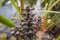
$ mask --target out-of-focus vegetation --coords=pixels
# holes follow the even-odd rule
[[[56,40],[60,40],[60,36],[59,35],[56,39]]]
[[[16,25],[12,22],[1,15],[0,16],[0,23],[4,25],[9,28],[15,27]],[[7,2],[9,0],[0,0],[0,7],[4,6],[3,5],[3,3]]]
[[[60,21],[60,14],[55,13],[54,15],[54,13],[50,13],[46,12],[44,16],[45,16],[45,21],[46,19],[45,23],[46,21],[46,26],[48,30],[47,31],[51,30],[51,29],[56,26],[53,25],[57,25]],[[41,6],[43,9],[44,7],[46,11],[55,11],[60,12],[60,0],[42,0]],[[47,23],[48,19],[49,16],[50,18],[51,19],[49,23]],[[60,36],[58,36],[56,40],[60,40]]]
[[[30,0],[25,0],[26,3],[29,4],[30,7],[33,7],[35,4],[36,6],[37,0],[32,0],[34,1]]]
[[[0,23],[4,24],[6,27],[10,28],[15,27],[15,24],[9,20],[4,17],[0,15]]]
[[[7,40],[7,34],[0,34],[0,40]],[[2,35],[2,36],[1,37],[1,35]]]
[[[59,21],[60,23],[60,15],[56,13],[55,14],[53,13],[45,12],[44,15],[45,13],[44,18],[45,19],[44,22],[46,23],[43,23],[47,26],[45,27],[50,30],[54,27],[55,24],[56,26]],[[40,0],[42,1],[41,6],[41,8],[44,8],[46,12],[47,11],[55,11],[60,12],[60,0]],[[0,23],[1,23],[7,26],[8,27],[14,27],[15,25],[15,24],[8,20],[4,17],[0,15]],[[16,9],[17,13],[18,14],[20,19],[24,18],[23,17],[23,16],[20,9],[19,8],[17,2],[17,0],[10,0],[15,9]],[[22,6],[21,7],[25,5],[23,5],[23,1],[26,3],[28,3],[30,7],[33,7],[37,2],[37,0],[32,0],[34,1],[30,0],[24,0],[26,1],[23,0],[22,1],[21,0]],[[7,1],[9,0],[6,0],[5,2],[4,1],[0,0],[0,7],[2,7],[3,1],[4,3]],[[51,20],[48,24],[47,20],[48,22],[48,17],[50,17]],[[59,37],[55,40],[59,40],[60,36]],[[22,7],[21,9],[23,9]],[[47,30],[47,31],[48,31],[49,30]]]
[[[21,20],[23,17],[21,11],[17,5],[17,2],[13,1],[15,0],[10,0],[12,4],[16,10],[18,15],[20,18]]]
[[[44,8],[46,9],[44,10],[51,11],[58,11],[59,12],[60,11],[59,7],[60,9],[60,2],[59,4],[60,0],[43,0],[41,4],[41,7]],[[59,19],[59,14],[55,13],[57,14],[51,13],[45,13],[45,17],[47,22],[49,15],[51,17],[51,21],[47,24],[47,27],[52,26],[52,22],[53,23],[58,19]],[[60,21],[60,20],[59,20],[59,21]]]

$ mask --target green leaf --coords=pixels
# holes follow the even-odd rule
[[[60,36],[59,35],[56,39],[56,40],[60,40]]]
[[[24,18],[23,17],[21,11],[20,12],[18,5],[17,7],[17,3],[13,0],[10,0],[12,4],[16,10],[18,15],[19,15],[20,19]]]
[[[47,25],[48,26],[54,22],[55,20],[59,18],[59,15],[54,15],[54,16],[51,20]]]
[[[0,15],[0,23],[4,25],[9,28],[17,26],[14,24],[14,23],[4,17]]]
[[[2,6],[2,0],[0,0],[0,9]]]
[[[0,34],[0,40],[7,40],[7,34],[3,33],[5,34]]]

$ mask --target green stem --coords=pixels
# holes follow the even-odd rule
[[[15,27],[16,25],[12,22],[4,17],[0,15],[0,23],[1,23],[7,27],[12,28],[10,27]]]
[[[21,11],[20,11],[18,6],[17,5],[14,1],[15,0],[10,0],[12,4],[15,8],[16,9],[18,16],[19,14],[20,19],[24,18],[23,17]]]

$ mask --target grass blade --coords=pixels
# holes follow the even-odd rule
[[[15,8],[17,12],[17,13],[19,16],[21,20],[23,17],[21,11],[20,12],[18,5],[17,7],[17,2],[16,4],[14,0],[10,0],[12,4]]]
[[[0,23],[1,23],[7,27],[9,28],[17,26],[14,24],[14,23],[4,17],[0,15]]]

